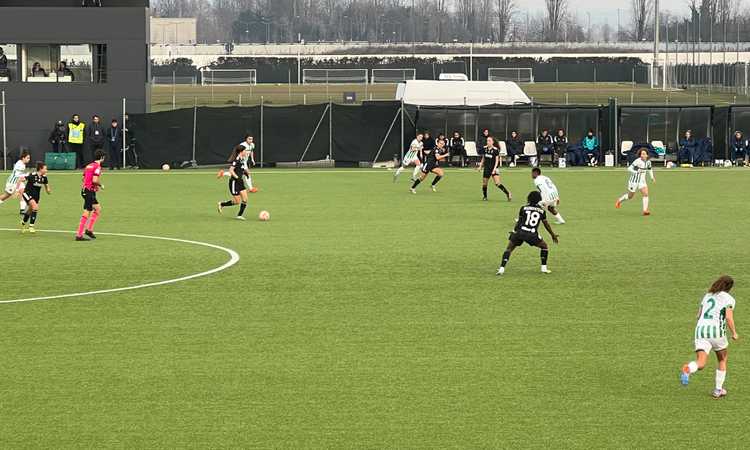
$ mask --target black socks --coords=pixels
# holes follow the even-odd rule
[[[221,207],[228,207],[233,205],[233,202],[231,201],[226,201],[221,203]]]
[[[35,224],[37,217],[38,212],[36,211],[32,211],[30,218],[30,224],[33,225]]]
[[[507,250],[503,253],[501,267],[505,267],[510,259],[511,253],[511,252]]]
[[[421,181],[418,177],[414,182],[412,186],[412,189],[414,189],[420,184],[422,180]]]
[[[246,202],[242,202],[240,206],[240,210],[239,211],[238,216],[243,216],[244,213],[247,206],[247,204]]]
[[[442,176],[436,176],[432,183],[432,186],[435,186],[442,178]]]
[[[506,196],[510,194],[503,184],[498,184],[497,186]]]
[[[549,250],[547,249],[542,249],[540,252],[541,261],[541,265],[547,265],[548,256],[549,254]]]
[[[483,196],[486,200],[487,196],[487,186],[483,186],[482,188],[483,194]]]

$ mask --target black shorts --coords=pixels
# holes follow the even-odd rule
[[[94,206],[99,204],[99,203],[96,197],[96,192],[85,189],[81,190],[81,195],[84,200],[84,204],[83,209],[90,212],[94,210]]]
[[[421,171],[426,174],[430,173],[431,172],[438,167],[438,165],[433,163],[426,163],[428,164],[423,164],[422,167]]]
[[[22,194],[22,199],[28,203],[32,201],[30,200],[34,200],[37,204],[39,204],[41,191],[37,193],[30,193],[26,191]]]
[[[229,185],[229,191],[232,196],[239,196],[242,191],[246,190],[244,182],[242,178],[235,179],[230,176]]]
[[[511,233],[509,239],[516,247],[523,245],[525,243],[531,246],[536,246],[542,241],[541,237],[537,234],[520,231]]]
[[[493,176],[499,176],[499,170],[493,173],[493,167],[487,167],[485,166],[483,170],[483,178],[490,178]]]

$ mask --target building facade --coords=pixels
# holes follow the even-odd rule
[[[73,114],[78,114],[85,123],[89,123],[93,115],[99,115],[106,127],[114,117],[122,120],[124,98],[128,113],[148,112],[150,95],[149,74],[149,0],[101,0],[102,7],[81,7],[81,0],[5,0],[0,3],[0,47],[5,57],[0,56],[0,89],[5,95],[5,123],[7,151],[11,160],[23,148],[29,149],[34,159],[42,159],[45,152],[50,151],[49,134],[56,121],[68,122]]]

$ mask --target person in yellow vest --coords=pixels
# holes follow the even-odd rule
[[[70,152],[76,153],[77,157],[76,167],[79,168],[85,163],[83,152],[85,124],[81,122],[78,114],[74,114],[71,120],[68,124],[68,147]]]

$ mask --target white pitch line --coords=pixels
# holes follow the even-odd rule
[[[18,303],[79,297],[127,291],[171,284],[177,283],[211,275],[227,269],[239,262],[240,258],[239,254],[235,251],[231,249],[208,243],[174,238],[118,233],[97,233],[97,235],[157,240],[175,242],[201,246],[220,250],[228,254],[231,258],[221,266],[199,273],[185,276],[173,279],[148,283],[139,285],[77,293],[20,299],[0,301],[0,304]],[[73,234],[72,232],[60,230],[38,230],[41,232],[52,233]],[[0,228],[0,231],[13,231],[18,232],[18,229]],[[83,244],[71,242],[71,245],[96,245],[94,244]]]

